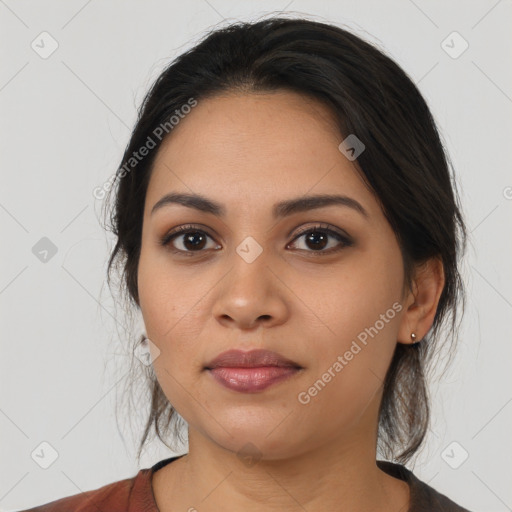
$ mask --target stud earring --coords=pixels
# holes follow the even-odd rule
[[[411,333],[411,339],[414,341],[412,342],[416,342],[416,335],[415,333]]]

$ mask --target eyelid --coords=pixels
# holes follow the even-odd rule
[[[316,251],[312,250],[300,250],[308,256],[326,256],[339,253],[344,249],[354,246],[354,240],[347,232],[328,223],[320,223],[322,222],[313,225],[303,227],[295,234],[292,241],[287,246],[294,243],[306,233],[316,232],[327,233],[327,236],[338,240],[339,244],[333,248],[330,248],[326,250],[320,250]]]
[[[295,233],[294,240],[299,236],[305,233],[313,231],[328,231],[333,232],[341,237],[348,239],[346,240],[351,240],[350,235],[340,228],[337,227],[328,223],[317,222],[319,223],[313,223],[313,225],[305,226],[301,228]]]
[[[168,231],[159,239],[159,243],[163,246],[166,246],[172,240],[176,237],[182,234],[186,234],[188,232],[197,232],[202,233],[214,239],[214,236],[210,233],[208,229],[200,224],[184,224],[186,225],[179,226]],[[188,252],[193,252],[192,250]]]
[[[300,228],[294,235],[292,240],[286,247],[293,243],[299,238],[306,233],[310,233],[316,231],[328,233],[328,236],[337,238],[341,245],[341,247],[324,250],[314,251],[300,250],[303,252],[320,255],[325,254],[325,255],[341,251],[344,248],[352,246],[354,242],[351,236],[344,230],[328,223],[317,222],[312,225],[307,225]],[[187,224],[171,229],[159,239],[159,244],[164,247],[170,246],[173,240],[183,234],[190,232],[196,232],[204,234],[214,240],[215,237],[209,232],[208,228],[204,227],[200,224]],[[192,255],[195,253],[200,254],[206,252],[205,250],[193,251],[184,251],[179,249],[171,248],[171,251],[179,254]]]

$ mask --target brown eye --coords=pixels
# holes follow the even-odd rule
[[[159,243],[163,246],[169,246],[173,252],[184,253],[201,252],[207,247],[208,239],[213,240],[209,234],[192,226],[182,226],[171,232],[165,235]]]
[[[303,238],[304,240],[303,245],[306,246],[298,249],[303,250],[309,252],[322,254],[335,252],[342,249],[342,248],[352,246],[353,242],[346,236],[338,232],[323,226],[313,226],[303,229],[294,239],[294,245],[296,240]]]
[[[316,226],[311,226],[301,230],[287,247],[296,246],[299,239],[303,239],[303,247],[299,247],[299,250],[316,255],[330,254],[336,252],[353,245],[353,241],[347,236],[324,225],[318,225]],[[217,249],[221,247],[214,244],[208,247],[209,239],[213,242],[213,238],[203,230],[188,224],[187,226],[181,226],[167,234],[159,241],[161,245],[169,248],[172,252],[190,256],[196,253],[205,252],[206,249]]]

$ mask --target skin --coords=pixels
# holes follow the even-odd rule
[[[153,348],[155,374],[166,396],[189,425],[189,454],[153,474],[153,491],[160,511],[318,511],[322,510],[367,511],[407,511],[410,498],[408,484],[384,473],[376,465],[377,420],[383,381],[397,343],[411,343],[411,331],[421,340],[431,327],[444,282],[442,264],[434,259],[418,270],[412,289],[403,294],[404,274],[398,242],[375,197],[356,172],[356,162],[349,161],[337,148],[342,139],[326,106],[289,91],[273,93],[226,94],[198,102],[197,106],[175,127],[158,152],[146,196],[138,280],[140,304],[148,338],[160,352]],[[240,393],[221,386],[202,367],[223,351],[233,348],[274,350],[304,367],[290,378],[255,394]],[[298,401],[298,393],[306,391],[348,350],[358,334],[374,324],[396,302],[403,307],[306,405]],[[322,193],[347,195],[357,200],[368,213],[368,219],[351,208],[336,205],[299,213],[277,220],[272,217],[272,206],[281,200]],[[222,204],[227,209],[224,219],[174,203],[151,213],[152,206],[168,192],[197,193]],[[296,239],[299,228],[316,226],[323,222],[349,235],[354,245],[346,246],[330,235],[322,255],[304,235]],[[158,241],[174,228],[188,223],[208,233],[198,253],[182,234],[164,248]],[[261,245],[262,253],[249,264],[235,250],[250,235]],[[238,456],[249,442],[258,450],[255,464],[247,465]],[[190,252],[191,257],[170,252],[172,247]],[[332,246],[341,250],[327,254]]]

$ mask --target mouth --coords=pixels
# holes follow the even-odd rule
[[[252,393],[261,391],[300,372],[303,368],[295,362],[275,352],[261,349],[247,352],[239,350],[232,350],[222,353],[203,368],[219,383],[229,389],[240,392]]]

